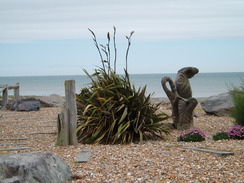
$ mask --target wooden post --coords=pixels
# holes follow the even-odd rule
[[[20,99],[19,90],[19,83],[16,83],[16,85],[14,89],[14,98],[16,101]]]
[[[6,86],[4,87],[2,93],[3,91],[3,106],[5,106],[8,102],[8,86]]]
[[[68,80],[66,81],[65,82],[65,109],[59,114],[58,119],[58,137],[57,144],[60,145],[77,145],[78,143],[76,134],[77,120],[77,109],[76,104],[75,85],[75,81],[73,80]]]
[[[65,82],[65,101],[66,109],[68,110],[69,122],[69,144],[72,145],[77,145],[78,143],[76,134],[77,120],[77,109],[76,102],[75,85],[75,81],[73,80],[68,80],[66,81]]]
[[[63,109],[59,115],[58,116],[58,125],[57,123],[58,130],[58,134],[57,145],[64,146],[69,145],[69,128],[68,124],[69,126],[68,115],[68,111],[67,109]]]

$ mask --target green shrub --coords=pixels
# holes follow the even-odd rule
[[[190,142],[199,142],[204,141],[206,136],[205,135],[201,130],[197,129],[191,129],[193,130],[189,130],[188,132],[181,134],[180,135],[177,140],[179,141]]]
[[[242,125],[244,125],[244,91],[234,90],[232,93],[233,100],[234,104],[234,108],[232,112],[232,115],[235,119],[237,124]]]
[[[229,139],[229,137],[228,132],[220,131],[222,132],[219,132],[214,135],[213,136],[213,140],[217,141],[218,140],[224,140]]]
[[[244,112],[244,81],[242,81],[242,85],[239,87],[234,87],[233,85],[233,89],[231,91],[232,96],[234,105],[234,109],[232,111],[232,117],[234,117],[236,121],[237,124],[240,125],[244,125],[244,114],[243,116]]]
[[[107,34],[108,42],[107,47],[102,45],[102,51],[106,54],[107,61],[104,61],[94,33],[90,30],[95,38],[93,39],[98,50],[103,64],[103,67],[96,70],[94,74],[90,75],[87,71],[85,71],[87,75],[91,80],[90,86],[81,89],[81,92],[77,96],[78,121],[77,134],[78,140],[82,143],[92,143],[115,144],[120,143],[124,144],[134,142],[140,142],[149,138],[154,137],[162,138],[161,133],[169,134],[167,130],[166,130],[162,121],[170,118],[164,113],[158,113],[159,106],[150,103],[150,99],[151,95],[146,96],[146,87],[140,88],[137,91],[134,86],[130,81],[129,75],[127,72],[127,59],[130,42],[130,38],[133,33],[128,37],[128,47],[126,53],[126,63],[125,76],[120,76],[115,73],[116,66],[113,71],[110,62],[110,54],[109,49],[110,33]],[[115,42],[114,44],[115,51],[116,51]],[[108,67],[104,66],[108,63]],[[116,58],[114,62],[116,64]]]
[[[146,139],[152,136],[159,137],[162,132],[168,134],[168,131],[166,130],[162,121],[169,117],[163,113],[156,113],[159,107],[150,103],[150,95],[146,97],[145,95],[146,87],[137,91],[134,86],[130,83],[128,74],[126,77],[121,77],[113,73],[112,71],[109,77],[102,69],[96,71],[97,74],[92,76],[88,75],[92,80],[91,86],[82,89],[80,94],[77,97],[79,119],[78,120],[77,135],[80,142],[85,143],[106,143],[104,144],[127,143],[141,141]],[[96,81],[94,78],[95,75]]]

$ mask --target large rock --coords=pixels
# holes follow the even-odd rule
[[[64,98],[62,96],[55,94],[53,94],[49,96],[43,96],[36,98],[42,103],[40,104],[44,107],[60,107],[64,106]]]
[[[208,114],[210,114],[218,116],[228,116],[231,114],[231,110],[235,107],[234,106],[231,94],[228,91],[227,93],[223,93],[218,95],[212,96],[201,102],[201,105],[204,111]]]
[[[0,183],[57,183],[62,183],[67,181],[71,179],[72,174],[70,168],[66,165],[64,161],[56,155],[51,153],[37,154],[28,153],[23,154],[0,155]]]
[[[25,99],[21,99],[17,101],[14,107],[15,110],[18,111],[36,111],[40,109],[41,105],[40,101],[36,100],[38,99],[32,98],[27,98]]]
[[[2,110],[15,110],[16,103],[17,102],[13,100],[9,100],[7,104],[3,107],[2,106]]]

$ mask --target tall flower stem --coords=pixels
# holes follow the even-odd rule
[[[93,37],[93,40],[96,47],[99,53],[101,60],[104,72],[105,70],[106,72],[105,68],[104,61],[102,54],[98,45],[95,33],[90,29],[88,27],[88,30],[92,33]]]
[[[133,35],[134,31],[131,32],[129,38],[127,35],[126,37],[128,41],[128,46],[126,52],[126,70],[128,73],[128,56],[129,50],[131,43],[131,36]]]
[[[115,26],[113,27],[114,31],[113,37],[114,49],[114,71],[116,74],[116,66],[117,62],[116,64],[117,60],[117,53],[116,42],[115,38],[116,32],[116,27]]]

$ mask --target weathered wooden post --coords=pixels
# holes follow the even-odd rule
[[[8,102],[8,86],[6,86],[4,87],[2,93],[3,91],[3,106],[5,106]]]
[[[59,115],[58,113],[58,134],[57,145],[64,146],[69,145],[69,125],[68,120],[69,122],[68,117],[68,110],[64,108],[60,113]]]
[[[59,115],[58,118],[58,136],[57,145],[64,145],[62,146],[69,145],[77,145],[78,143],[76,134],[77,118],[76,96],[75,93],[75,81],[73,80],[69,80],[65,81],[65,107]]]
[[[14,88],[14,100],[16,101],[20,99],[19,90],[19,83],[16,83],[16,86]]]
[[[69,144],[72,145],[76,145],[78,144],[77,139],[76,133],[77,121],[77,109],[76,102],[75,85],[75,81],[73,80],[69,80],[65,81],[65,93],[66,109],[68,110],[69,118]]]

